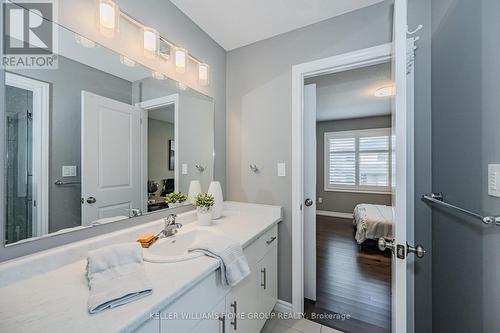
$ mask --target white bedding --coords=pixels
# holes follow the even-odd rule
[[[388,239],[392,239],[393,235],[393,208],[390,206],[367,204],[358,204],[354,210],[354,223],[357,228],[355,238],[358,244],[362,243],[367,239],[374,239],[376,240],[382,237]]]

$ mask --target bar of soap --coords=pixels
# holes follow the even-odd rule
[[[140,236],[137,240],[138,242],[143,243],[149,243],[157,237],[153,234],[151,233],[147,233],[145,234]]]

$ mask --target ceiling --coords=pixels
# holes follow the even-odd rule
[[[172,2],[227,51],[306,26],[355,10],[384,1],[385,0],[250,0],[223,0],[211,1],[189,0],[169,0]]]
[[[311,78],[306,80],[306,84],[316,83],[317,87],[317,121],[321,121],[347,119],[368,117],[372,116],[387,115],[391,113],[391,97],[386,97],[382,98],[374,96],[374,93],[378,88],[392,84],[391,63],[385,63],[377,65],[331,74]]]

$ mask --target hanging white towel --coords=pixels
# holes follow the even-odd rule
[[[250,274],[250,269],[242,248],[240,244],[232,239],[226,237],[206,230],[206,235],[200,238],[194,245],[189,248],[189,252],[199,252],[218,260],[221,268],[221,279],[224,285],[227,285],[233,287]]]

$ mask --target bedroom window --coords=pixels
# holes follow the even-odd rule
[[[391,180],[392,176],[391,163],[391,153],[392,149],[391,138],[391,129],[388,128],[376,129],[334,132],[325,132],[325,191],[375,192],[391,192]]]

